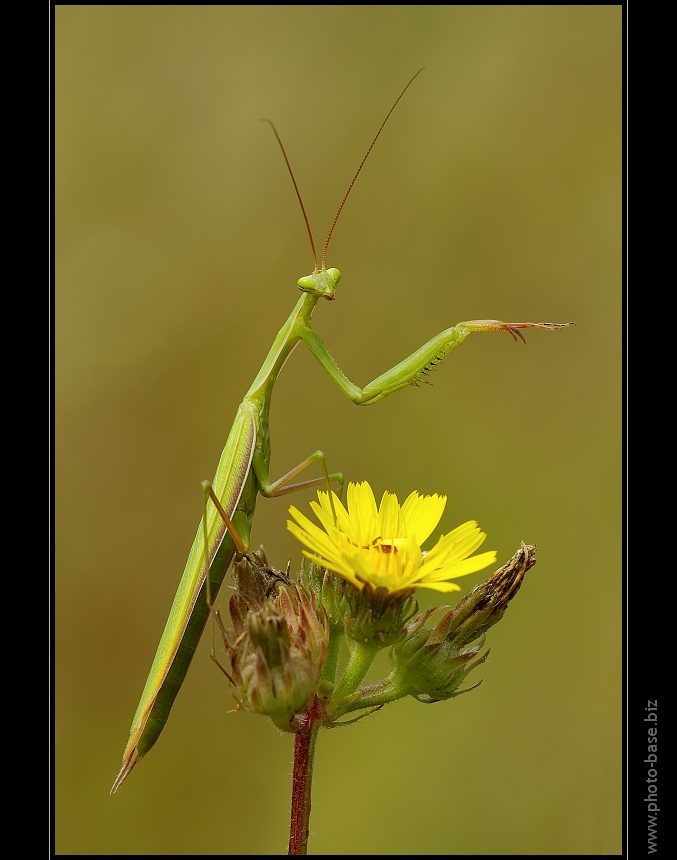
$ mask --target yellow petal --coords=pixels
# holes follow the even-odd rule
[[[447,593],[461,590],[460,586],[455,583],[446,581],[448,582],[430,583],[432,582],[418,582],[416,587]]]
[[[385,541],[393,541],[397,538],[403,536],[400,533],[400,508],[396,495],[385,491],[382,497],[379,509],[379,536]]]
[[[377,510],[375,500],[371,486],[366,481],[359,484],[349,483],[347,493],[348,509],[350,517],[354,542],[359,546],[368,546],[378,536],[375,532],[377,527]]]
[[[311,508],[325,529],[330,533],[335,527],[345,534],[350,535],[352,531],[348,514],[339,498],[332,492],[334,507],[332,511],[330,496],[326,492],[318,491],[319,504],[313,500],[310,503]],[[336,516],[336,521],[334,518],[334,513]]]
[[[497,551],[490,551],[462,560],[454,561],[448,564],[433,567],[428,565],[427,557],[420,569],[421,584],[441,581],[464,576],[481,570],[495,562],[497,558]]]
[[[447,497],[443,495],[421,496],[414,490],[402,505],[402,514],[406,523],[407,535],[417,541],[420,546],[424,543],[437,526],[442,516],[446,505]]]
[[[297,522],[287,521],[287,528],[297,539],[307,547],[319,553],[335,554],[335,547],[329,536],[316,525],[295,508],[291,506],[288,512]]]
[[[465,558],[477,549],[486,540],[486,533],[482,532],[475,521],[468,521],[446,535],[442,536],[428,554],[426,560],[435,560],[438,564],[447,563],[451,561]]]
[[[346,579],[361,588],[361,584],[356,578],[352,569],[341,562],[331,561],[318,556],[306,550],[302,550],[303,555],[306,557]]]

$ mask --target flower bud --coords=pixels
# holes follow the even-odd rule
[[[299,582],[307,595],[313,598],[317,607],[321,607],[327,618],[330,629],[342,629],[344,625],[344,619],[347,608],[347,604],[342,588],[343,581],[316,562],[304,557],[302,561]]]
[[[398,696],[410,694],[425,704],[451,698],[475,688],[479,683],[462,690],[458,689],[469,672],[486,660],[489,651],[478,657],[484,644],[486,631],[501,619],[509,602],[519,589],[526,571],[535,564],[535,547],[523,544],[510,561],[462,599],[456,607],[447,611],[434,628],[425,624],[434,613],[445,607],[432,609],[416,618],[406,629],[405,638],[391,649],[393,672],[389,684]],[[479,638],[478,643],[472,647],[466,647]]]
[[[522,543],[521,547],[507,563],[493,574],[484,582],[474,587],[456,606],[448,635],[460,647],[475,640],[485,633],[503,617],[508,604],[519,590],[525,574],[536,562],[535,556],[536,547]]]
[[[325,617],[320,622],[312,598],[291,582],[286,575],[269,567],[261,550],[242,559],[236,566],[236,590],[229,603],[234,629],[226,633],[226,643],[241,707],[268,716],[281,730],[294,731],[293,718],[310,707],[316,694],[325,658],[328,629]]]
[[[346,635],[352,639],[363,644],[379,643],[381,647],[386,647],[401,639],[405,632],[407,621],[417,612],[418,604],[413,597],[413,591],[392,593],[385,588],[365,584],[360,590],[348,582],[337,579],[337,587],[342,591],[346,606],[344,621]]]

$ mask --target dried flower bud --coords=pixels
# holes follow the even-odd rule
[[[229,601],[234,630],[227,632],[226,643],[241,707],[266,715],[281,729],[293,732],[292,719],[311,705],[317,690],[326,654],[328,627],[325,619],[319,620],[313,600],[289,580],[286,575],[269,567],[261,550],[238,562],[236,573],[236,591]]]
[[[394,669],[389,682],[391,698],[410,694],[425,704],[448,699],[475,688],[479,683],[463,690],[458,689],[469,672],[487,658],[489,651],[478,657],[484,644],[486,631],[501,619],[509,602],[519,589],[526,571],[535,564],[535,547],[523,544],[510,561],[463,598],[455,608],[448,610],[434,628],[425,624],[433,614],[443,607],[432,609],[418,617],[407,626],[405,638],[392,647],[391,656]],[[472,647],[466,647],[479,638],[478,643]]]

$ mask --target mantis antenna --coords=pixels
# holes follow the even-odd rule
[[[302,198],[283,144],[275,126],[269,119],[261,119],[260,121],[268,123],[271,127],[274,133],[280,147],[295,189],[298,200],[300,204],[309,238],[314,261],[315,272],[318,270],[316,252],[311,229]]]
[[[330,241],[337,222],[348,197],[365,163],[384,127],[399,102],[409,87],[425,67],[423,67],[416,72],[403,89],[389,110],[366,152],[339,206],[328,233],[323,252],[321,263],[321,269],[325,268],[326,257]],[[298,186],[285,150],[280,137],[273,123],[267,119],[260,120],[268,123],[271,127],[279,144],[299,201],[309,237],[316,273],[318,270],[318,261],[310,225]]]

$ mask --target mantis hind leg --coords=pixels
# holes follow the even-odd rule
[[[216,507],[232,538],[236,549],[242,555],[245,551],[245,546],[231,519],[227,515],[214,491],[210,482],[205,480],[202,484],[203,496],[203,515],[202,519],[205,559],[209,559],[209,547],[207,517],[208,503],[210,499]],[[226,668],[217,657],[214,638],[214,625],[217,625],[224,641],[227,642],[227,633],[218,609],[214,607],[211,592],[210,576],[208,574],[205,578],[206,592],[206,602],[211,619],[211,639],[210,656],[232,685],[236,686],[234,680]]]

